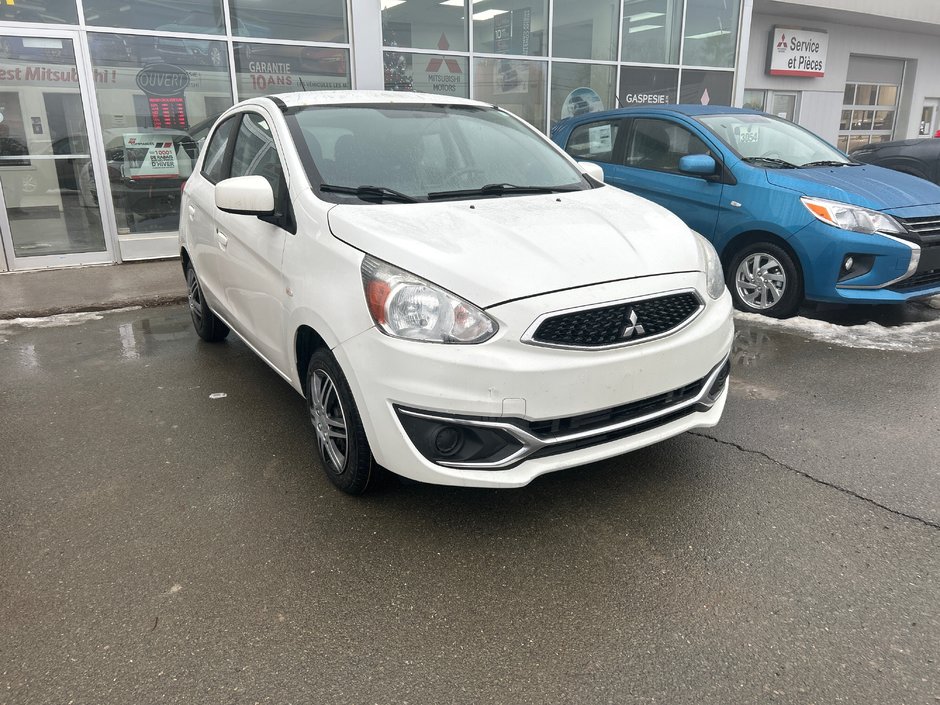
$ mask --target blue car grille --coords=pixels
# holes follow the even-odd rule
[[[532,336],[532,342],[554,346],[586,348],[620,345],[664,335],[678,328],[693,318],[703,308],[699,297],[690,291],[660,297],[583,310],[551,317],[543,321]]]
[[[913,236],[912,240],[926,245],[940,244],[940,215],[912,218],[896,218]]]

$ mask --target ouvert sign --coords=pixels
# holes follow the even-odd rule
[[[828,33],[824,31],[775,26],[772,32],[769,49],[768,70],[769,75],[789,76],[820,77],[825,76],[826,60],[828,45]]]

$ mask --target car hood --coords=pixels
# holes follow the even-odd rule
[[[860,166],[807,168],[803,169],[766,170],[767,178],[771,184],[793,190],[807,196],[830,199],[877,210],[886,210],[921,205],[940,203],[940,186],[917,177],[877,166]]]
[[[338,205],[329,211],[329,228],[337,238],[365,252],[426,279],[482,307],[549,292],[615,280],[702,269],[692,232],[674,215],[653,203],[609,186],[586,191],[548,195],[520,196],[412,204]]]

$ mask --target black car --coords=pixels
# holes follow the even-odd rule
[[[849,155],[858,161],[889,168],[926,179],[940,185],[940,139],[930,137],[869,144],[854,151]]]

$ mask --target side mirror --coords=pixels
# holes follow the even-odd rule
[[[604,173],[603,169],[600,165],[591,162],[579,161],[578,165],[584,173],[602,183],[604,183]]]
[[[275,213],[275,202],[274,195],[271,185],[264,177],[256,175],[228,178],[215,185],[215,204],[221,211],[241,215],[269,216]]]
[[[681,173],[706,177],[715,175],[717,170],[717,163],[713,157],[703,154],[694,154],[684,156],[680,158],[678,168]]]

